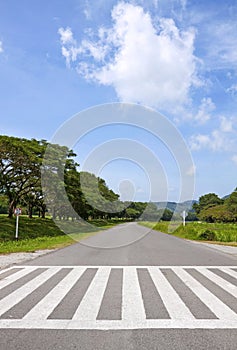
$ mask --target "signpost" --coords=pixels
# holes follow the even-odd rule
[[[185,226],[186,222],[185,223],[186,217],[186,212],[185,209],[182,213],[183,221],[183,226]]]
[[[18,240],[18,233],[19,221],[19,217],[22,213],[22,212],[21,208],[15,208],[14,213],[16,216],[16,228],[15,239]]]

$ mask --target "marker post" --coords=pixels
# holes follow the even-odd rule
[[[16,216],[16,226],[15,239],[18,240],[18,236],[19,220],[19,216],[20,216],[22,212],[21,208],[15,208],[14,213]]]
[[[185,209],[182,213],[183,221],[183,226],[185,226],[186,222],[186,212]]]

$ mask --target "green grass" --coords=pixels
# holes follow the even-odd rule
[[[17,252],[31,252],[43,249],[52,249],[64,247],[86,238],[97,233],[102,230],[109,228],[117,224],[117,221],[111,221],[99,220],[91,221],[89,226],[86,222],[77,223],[72,221],[60,221],[60,227],[63,231],[62,232],[52,219],[48,218],[44,219],[36,217],[31,219],[25,216],[21,216],[19,219],[19,234],[18,232],[19,239],[15,241],[15,232],[16,218],[9,219],[6,215],[0,215],[0,254],[3,254]],[[64,229],[68,234],[63,233]]]
[[[175,236],[187,239],[194,240],[204,241],[213,243],[226,244],[237,245],[237,224],[217,223],[204,223],[194,222],[186,223],[186,226],[180,225],[178,227],[178,223],[162,222],[155,223],[153,222],[142,222],[141,224],[152,229],[166,233],[169,233]]]
[[[96,233],[83,233],[76,235],[75,240],[70,236],[66,235],[50,237],[46,236],[36,238],[32,239],[24,239],[16,241],[10,241],[0,242],[0,254],[4,254],[20,252],[33,252],[38,250],[51,249],[62,248],[72,244],[88,237]]]

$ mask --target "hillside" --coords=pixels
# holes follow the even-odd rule
[[[186,212],[193,211],[192,206],[192,205],[198,201],[195,200],[190,200],[183,202],[179,203],[173,202],[154,202],[158,209],[164,209],[166,208],[172,211],[172,212],[176,210],[181,213],[182,212],[185,210]]]

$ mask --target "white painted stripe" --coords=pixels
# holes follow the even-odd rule
[[[185,320],[189,319],[190,320],[194,319],[193,315],[182,300],[174,289],[167,280],[160,270],[156,267],[152,267],[148,269],[151,276],[156,287],[165,306],[169,314],[172,319],[180,319]]]
[[[175,319],[144,320],[133,322],[132,320],[128,321],[120,320],[110,320],[90,321],[82,320],[80,321],[74,320],[14,320],[6,319],[8,320],[0,320],[0,329],[49,329],[74,330],[72,329],[81,330],[123,330],[146,329],[237,329],[237,322],[234,320],[195,320],[173,320]]]
[[[230,268],[220,268],[220,270],[228,274],[232,277],[236,278],[237,280],[237,272],[233,270]]]
[[[135,266],[133,269],[124,269],[123,273],[123,277],[122,300],[122,320],[131,321],[135,322],[146,319],[146,316],[142,296],[138,278]]]
[[[15,291],[4,298],[0,301],[0,315],[4,314],[7,311],[22,300],[51,277],[62,268],[61,267],[59,267],[55,268],[49,269],[42,273],[38,276],[34,278],[30,281]]]
[[[23,317],[27,320],[29,319],[33,320],[35,319],[42,320],[46,319],[69,291],[78,280],[86,269],[82,267],[79,269],[74,269],[59,282],[42,300]]]
[[[97,272],[90,285],[81,302],[72,319],[75,320],[84,320],[82,321],[91,320],[96,320],[103,297],[107,284],[110,272],[110,267],[101,267]]]
[[[6,277],[4,279],[0,280],[0,289],[7,286],[13,282],[14,282],[30,273],[31,272],[37,269],[39,267],[26,267],[28,268],[23,268],[23,269],[18,271],[13,274]]]
[[[211,271],[210,271],[206,269],[204,271],[204,269],[198,272],[200,272],[200,273],[216,284],[226,291],[230,294],[237,298],[237,287],[229,282],[218,275],[217,275]]]
[[[97,269],[105,267],[109,267],[115,269],[125,269],[142,268],[151,268],[155,266],[153,265],[149,266],[143,265],[136,265],[138,266],[130,265],[132,266],[126,265],[114,265],[116,266],[110,265],[109,266],[103,265],[82,265],[78,266],[72,265],[59,266],[62,268],[78,268],[82,267],[91,268],[97,268]],[[187,269],[192,269],[194,268],[200,270],[198,269],[203,269],[210,268],[208,269],[215,268],[222,269],[223,267],[224,266],[216,265],[203,265],[199,266],[195,265],[187,265],[189,266],[183,265],[167,265],[161,266],[163,265],[158,265],[155,267],[162,269],[179,267]],[[49,268],[58,267],[58,265],[42,265],[38,266],[35,266],[35,268]],[[235,266],[231,265],[233,266],[225,266],[225,268],[233,269],[237,269],[237,265]],[[17,266],[17,267],[22,268],[28,268],[31,266],[25,265]]]
[[[226,305],[207,289],[187,272],[184,269],[177,267],[173,269],[174,271],[182,280],[198,297],[219,319],[227,319],[237,321],[237,314]]]

